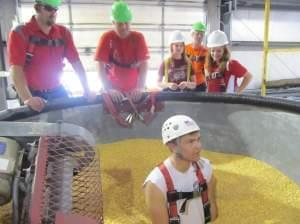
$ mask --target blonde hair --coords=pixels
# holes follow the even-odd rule
[[[222,46],[224,47],[224,51],[223,55],[221,59],[221,62],[218,67],[220,72],[224,72],[226,69],[227,62],[230,60],[230,52],[227,46]],[[211,55],[211,49],[210,47],[209,52],[206,57],[205,63],[205,67],[207,70],[209,74],[208,75],[212,72],[212,68],[215,67],[216,63],[213,59]]]

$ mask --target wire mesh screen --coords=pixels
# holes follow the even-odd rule
[[[100,161],[98,155],[90,145],[77,136],[67,137],[55,136],[57,137],[41,137],[39,142],[37,155],[35,165],[35,174],[32,189],[32,193],[30,201],[30,224],[51,223],[59,223],[58,216],[72,216],[83,221],[81,223],[103,223],[103,210],[100,171]],[[65,218],[63,222],[67,223]]]

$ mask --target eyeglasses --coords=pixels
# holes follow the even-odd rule
[[[51,12],[55,12],[59,9],[58,8],[50,6],[51,5],[43,5],[43,7],[46,11]]]

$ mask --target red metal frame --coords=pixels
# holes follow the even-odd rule
[[[36,174],[33,185],[32,191],[32,195],[30,211],[30,223],[33,224],[40,224],[42,220],[41,219],[43,208],[43,197],[45,186],[46,166],[48,158],[48,138],[46,137],[41,137],[39,141],[36,169],[35,174]]]

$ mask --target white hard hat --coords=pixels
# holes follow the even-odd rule
[[[165,144],[177,138],[182,136],[196,131],[200,131],[200,128],[194,120],[189,117],[185,115],[176,115],[171,117],[165,121],[162,127],[162,138],[163,144]]]
[[[185,39],[183,35],[180,31],[175,31],[171,33],[169,40],[169,45],[171,45],[172,43],[176,43],[183,42],[184,44],[185,40]]]
[[[207,43],[207,47],[209,48],[223,46],[228,44],[228,40],[226,35],[223,31],[219,30],[215,30],[217,31],[214,31],[208,35]]]

